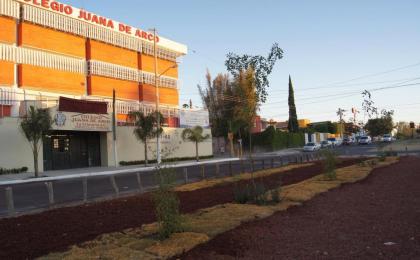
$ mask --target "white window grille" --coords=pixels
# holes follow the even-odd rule
[[[36,50],[32,49],[13,46],[12,45],[0,44],[0,60],[3,60],[21,64],[25,64],[49,68],[59,70],[67,71],[76,73],[85,74],[86,70],[86,64],[85,60],[58,55]]]
[[[93,39],[117,46],[135,51],[142,52],[149,55],[153,55],[153,44],[147,42],[138,38],[114,31],[110,29],[104,28],[55,13],[29,5],[23,5],[23,19],[27,21],[47,27],[74,34],[84,37]],[[161,48],[159,46],[157,53],[159,58],[174,61],[180,54],[167,49]],[[19,17],[19,7],[18,5],[17,14]],[[11,1],[9,0],[0,0],[1,1]]]
[[[121,79],[126,80],[140,82],[141,80],[141,72],[135,69],[101,61],[92,60],[88,62],[89,64],[89,73],[93,75],[96,75],[108,77]]]
[[[0,0],[0,15],[3,15],[12,17],[16,19],[19,19],[19,12],[20,8],[19,3],[16,2],[11,0]]]
[[[59,14],[48,11],[32,6],[28,5],[24,5],[23,12],[23,19],[27,21],[62,31],[67,32],[86,37],[87,35],[87,24],[81,21],[74,19],[69,18]]]
[[[0,105],[13,105],[13,103],[16,99],[15,91],[9,88],[0,88]]]
[[[177,79],[169,77],[168,77],[163,76],[159,77],[159,86],[162,87],[173,88],[177,88]],[[142,83],[154,85],[155,83],[154,74],[152,73],[143,71],[142,74],[143,75],[142,79],[143,79]]]

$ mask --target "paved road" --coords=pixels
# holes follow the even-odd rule
[[[174,171],[177,183],[185,183],[185,169],[187,170],[188,182],[194,182],[202,179],[202,170],[206,178],[213,178],[219,176],[229,176],[231,172],[235,174],[245,171],[251,171],[251,161],[248,159],[241,161],[219,163],[217,167],[215,163],[209,163],[202,166],[196,165],[180,168],[176,168]],[[32,183],[12,185],[15,211],[19,214],[34,211],[48,209],[50,204],[47,187],[44,182]],[[83,183],[83,179],[70,179],[68,180],[59,180],[53,182],[54,204],[56,206],[68,205],[74,203],[80,203],[84,201]],[[115,189],[109,176],[101,176],[87,178],[87,201],[92,201],[116,196]],[[273,158],[273,166],[277,167],[287,163],[296,161],[296,155],[302,155],[303,153],[297,150],[292,153],[273,152],[254,155],[254,169],[258,170],[271,167],[271,161]],[[118,189],[120,195],[125,195],[139,192],[139,186],[136,172],[135,173],[120,174],[115,177],[115,183]],[[378,144],[372,144],[360,146],[362,145],[343,146],[335,148],[338,153],[345,156],[376,155],[378,152]],[[420,154],[420,141],[406,141],[402,142],[398,142],[385,146],[384,150],[392,150],[397,151],[403,154],[407,152]],[[140,173],[140,180],[144,191],[155,188],[157,184],[156,175],[153,171]],[[0,185],[0,217],[7,216],[8,212],[6,201],[6,193],[5,188],[9,186]]]

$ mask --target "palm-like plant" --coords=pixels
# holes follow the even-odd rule
[[[129,119],[134,122],[135,128],[133,132],[137,139],[143,142],[144,144],[145,162],[145,166],[148,166],[148,152],[147,141],[150,139],[155,137],[163,132],[162,126],[157,127],[157,117],[159,116],[161,120],[160,121],[162,125],[163,119],[161,114],[156,112],[146,115],[140,111],[134,111],[129,113]]]
[[[199,161],[199,157],[198,146],[199,143],[204,141],[209,138],[210,138],[210,135],[209,134],[203,135],[203,128],[200,126],[194,126],[196,127],[184,129],[182,133],[182,138],[184,141],[187,140],[193,142],[195,142],[196,152],[196,160]]]
[[[42,138],[51,128],[53,121],[51,117],[48,109],[36,109],[31,105],[28,111],[26,116],[25,116],[20,124],[21,129],[26,138],[30,144],[33,154],[34,165],[34,169],[35,177],[38,177],[39,173],[38,160],[38,156]]]

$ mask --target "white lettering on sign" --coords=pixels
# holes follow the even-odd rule
[[[73,125],[74,129],[82,130],[99,131],[109,131],[110,126],[111,124],[111,120],[109,116],[108,115],[90,114],[82,114],[80,115],[74,115],[71,117],[71,121]]]

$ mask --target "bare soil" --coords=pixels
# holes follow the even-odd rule
[[[155,216],[150,192],[145,194],[78,206],[50,210],[38,214],[0,220],[0,259],[30,259],[53,252],[66,250],[69,246],[91,240],[102,234],[120,231],[129,228],[139,227],[143,224],[155,222]],[[233,201],[233,183],[187,192],[178,192],[182,213],[188,213],[201,209]],[[267,188],[275,187],[281,183],[285,185],[293,184],[322,173],[324,167],[318,162],[311,166],[295,169],[261,178]],[[361,159],[349,159],[341,162],[338,166],[343,167],[359,162]]]
[[[185,259],[420,259],[420,157],[406,157],[401,159],[399,163],[383,168],[375,169],[370,176],[360,182],[353,184],[348,184],[318,196],[300,206],[292,207],[286,211],[277,213],[266,219],[247,223],[220,235],[207,243],[199,246],[180,258]]]

